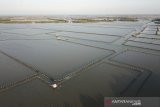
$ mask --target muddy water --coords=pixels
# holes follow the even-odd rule
[[[99,24],[35,24],[0,24],[0,50],[20,61],[37,69],[42,73],[46,74],[49,78],[58,79],[66,75],[74,72],[78,69],[87,65],[97,59],[105,57],[107,62],[108,61],[107,57],[113,54],[113,50],[117,53],[127,49],[138,49],[130,45],[135,46],[140,50],[144,50],[150,52],[150,49],[159,50],[159,45],[155,46],[148,44],[141,44],[137,42],[131,43],[131,41],[126,43],[130,46],[125,46],[119,43],[115,43],[117,39],[123,39],[125,35],[141,27],[144,23],[134,22],[113,22],[115,23]],[[47,106],[54,105],[60,107],[76,107],[99,107],[103,106],[104,97],[109,96],[123,96],[121,93],[128,88],[133,81],[139,74],[136,70],[130,69],[115,65],[112,65],[102,61],[100,64],[96,64],[86,71],[82,72],[68,80],[64,81],[57,89],[52,89],[46,81],[42,81],[38,78],[25,81],[25,83],[12,88],[9,88],[3,92],[0,93],[0,101],[1,101],[0,105],[7,107],[8,106],[27,105]],[[160,60],[159,56],[140,52],[128,51],[127,52],[117,55],[113,60],[118,62],[148,69],[152,71],[152,75],[144,85],[140,91],[139,96],[145,96],[158,95],[160,89],[159,84],[159,66]],[[18,62],[13,59],[9,58],[5,55],[0,55],[0,68],[4,70],[1,71],[0,80],[9,83],[20,80],[35,73]],[[147,39],[135,39],[140,42],[152,42],[148,37],[152,38],[153,35],[143,34]],[[64,36],[63,41],[60,37],[59,41],[54,34]],[[144,48],[151,48],[145,50]],[[151,31],[146,33],[152,33]],[[159,44],[159,41],[155,42]],[[72,32],[65,32],[70,31]],[[85,34],[90,33],[92,34]]]
[[[20,64],[8,57],[1,53],[0,54],[0,85],[3,86],[7,84],[22,80],[28,77],[33,75],[34,73],[34,71],[32,71],[26,67]]]
[[[96,41],[99,42],[97,41],[102,42],[113,42],[113,41],[118,39],[120,37],[116,36],[118,37],[114,36],[100,35],[96,34],[98,35],[94,34],[87,34],[81,33],[67,32],[61,32],[57,33],[51,33],[51,35],[57,34],[55,35],[60,36],[71,38],[82,39],[83,40],[84,39],[85,40]]]
[[[14,40],[16,41],[3,41],[0,43],[1,45],[0,49],[10,55],[15,57],[20,60],[36,68],[40,71],[47,74],[52,77],[55,78],[61,77],[62,75],[73,71],[87,64],[96,59],[112,54],[114,52],[107,50],[103,50],[96,48],[79,45],[56,40],[24,40],[18,41]]]
[[[136,47],[144,48],[146,49],[150,49],[153,50],[151,49],[156,50],[160,50],[160,46],[159,45],[151,44],[144,43],[138,42],[130,41],[125,44],[126,45]]]
[[[1,105],[12,105],[12,106],[18,103],[24,105],[28,105],[32,106],[35,104],[40,106],[40,107],[45,105],[46,106],[53,105],[59,107],[66,107],[67,104],[70,107],[87,107],[92,105],[94,107],[101,106],[99,107],[103,106],[104,96],[119,96],[121,92],[125,89],[138,74],[138,73],[132,70],[127,69],[113,66],[109,64],[103,64],[99,65],[89,70],[85,73],[83,73],[75,78],[73,78],[70,80],[63,83],[61,87],[55,90],[52,89],[42,82],[42,81],[38,80],[34,80],[27,83],[23,85],[19,86],[7,91],[0,94],[0,100],[4,102],[0,104]],[[14,99],[8,104],[7,102],[9,98]]]
[[[115,61],[119,61],[117,62],[128,64],[130,65],[139,67],[144,68],[150,70],[150,71],[152,74],[143,88],[140,93],[140,96],[159,96],[160,94],[159,92],[160,88],[159,81],[160,71],[159,73],[160,65],[159,67],[160,61],[160,56],[158,55],[149,54],[145,53],[130,51],[128,51],[124,53],[119,55],[112,59]],[[152,90],[152,94],[151,92]]]

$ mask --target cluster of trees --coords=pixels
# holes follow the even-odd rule
[[[157,24],[160,24],[160,18],[158,18],[151,21],[155,23]]]

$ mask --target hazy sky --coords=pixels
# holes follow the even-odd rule
[[[28,14],[33,15],[31,14],[41,15],[48,14],[52,15],[57,14],[63,15],[63,14],[67,15],[76,14],[160,14],[160,0],[0,0],[0,15],[23,15]]]

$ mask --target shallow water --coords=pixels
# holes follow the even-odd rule
[[[34,73],[35,75],[34,71],[31,70],[21,64],[18,63],[12,59],[1,53],[0,54],[0,86],[3,86],[4,84],[4,87],[7,83],[11,83],[15,82],[20,81],[28,77],[33,75]]]
[[[159,82],[160,71],[159,73],[160,65],[159,67],[160,61],[160,57],[159,55],[155,55],[151,54],[138,52],[134,51],[128,51],[126,52],[125,52],[113,58],[112,60],[122,63],[143,68],[150,70],[151,74],[152,73],[150,77],[147,81],[147,82],[141,91],[139,95],[140,96],[158,96],[160,95],[159,90],[160,90],[160,86],[158,80]],[[152,94],[151,92],[152,90]]]
[[[3,103],[0,104],[0,105],[12,105],[12,106],[20,102],[23,105],[28,105],[33,106],[33,100],[35,104],[41,106],[47,105],[45,106],[54,105],[58,107],[62,107],[66,104],[69,106],[73,107],[77,105],[79,107],[87,107],[88,105],[99,106],[103,106],[104,96],[118,96],[130,83],[137,75],[138,73],[128,69],[113,66],[109,64],[103,64],[99,65],[91,69],[85,73],[83,73],[75,78],[72,79],[68,81],[64,82],[60,88],[56,90],[51,89],[51,88],[46,86],[42,81],[38,80],[34,80],[20,86],[18,86],[1,94],[0,95],[0,99]],[[10,98],[14,98],[13,99],[9,104],[6,102],[8,102]]]
[[[154,24],[147,24],[144,34],[141,34],[134,38],[130,35],[134,34],[136,29],[140,32],[142,26],[147,22],[124,22],[94,23],[78,24],[0,24],[0,82],[0,86],[4,88],[0,90],[0,101],[1,101],[0,105],[7,107],[8,106],[27,105],[32,106],[33,104],[44,107],[44,106],[48,107],[52,105],[60,107],[86,107],[103,106],[104,97],[111,96],[159,96],[160,87],[159,86],[160,66],[159,68],[160,60],[159,54],[160,56],[159,36],[153,34],[156,28]],[[58,88],[54,89],[50,86],[52,82],[58,84]],[[33,76],[29,79],[25,80],[25,78],[29,76]],[[60,81],[53,81],[55,79],[62,80]],[[34,74],[38,75],[33,77]],[[8,86],[7,84],[13,84]]]
[[[55,34],[56,34],[56,35],[61,37],[61,36],[69,38],[82,39],[83,40],[84,39],[85,40],[96,41],[99,42],[97,41],[102,42],[113,42],[113,41],[118,39],[121,37],[115,36],[111,36],[94,34],[87,34],[81,33],[67,32],[60,32],[58,33],[53,33],[50,35]]]
[[[113,53],[112,51],[103,50],[96,48],[79,45],[56,40],[24,40],[18,41],[14,40],[16,41],[2,41],[0,44],[1,45],[0,49],[10,55],[32,66],[36,68],[41,72],[48,74],[50,77],[55,78],[62,77],[63,74],[69,73],[95,60],[96,59],[103,57],[104,57]]]
[[[138,42],[130,41],[125,44],[126,45],[136,47],[144,48],[147,49],[156,50],[160,50],[160,45],[157,45],[144,43]]]

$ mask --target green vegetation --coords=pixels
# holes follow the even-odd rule
[[[0,18],[0,23],[3,23],[10,22],[10,18]]]
[[[23,23],[21,24],[26,23],[66,23],[70,22],[75,23],[91,23],[106,22],[122,21],[129,21],[133,22],[138,21],[138,18],[125,16],[123,17],[118,17],[114,16],[110,17],[104,17],[106,16],[102,17],[74,17],[76,18],[72,17],[67,19],[67,18],[60,17],[58,18],[59,17],[49,16],[14,16],[10,17],[5,16],[3,17],[4,16],[0,17],[0,23],[21,23],[19,24]],[[155,22],[160,22],[156,20]]]
[[[60,19],[48,18],[48,20],[50,20],[55,23],[68,23],[68,21],[64,19]]]
[[[75,23],[84,23],[95,22],[95,20],[91,19],[84,18],[80,19],[76,19],[71,22]]]
[[[9,17],[0,17],[0,23],[9,23],[7,24],[12,23],[32,23],[32,21],[21,21],[11,20],[11,18]]]
[[[0,23],[9,23],[7,24],[12,23],[21,23],[19,24],[23,23],[21,24],[26,23],[68,23],[68,21],[63,19],[53,19],[49,18],[51,19],[47,18],[49,19],[45,18],[41,19],[36,19],[36,17],[33,21],[33,19],[28,19],[26,18],[25,20],[25,16],[23,19],[18,19],[17,17],[17,20],[15,16],[13,20],[11,17],[0,17]]]
[[[157,19],[152,20],[152,22],[154,22],[156,24],[160,24],[160,19],[159,18]]]
[[[138,19],[133,17],[120,17],[119,16],[118,21],[129,21],[134,22],[138,21]]]
[[[65,21],[36,21],[33,23],[68,23]]]
[[[0,21],[0,23],[13,24],[11,23],[16,24],[20,24],[33,23],[30,21]]]
[[[103,22],[108,22],[121,21],[129,21],[134,22],[138,21],[138,19],[133,17],[106,17],[104,18],[85,18],[73,19],[73,21],[71,22],[76,23],[90,23]]]
[[[102,22],[107,22],[107,20],[105,19],[99,19],[85,18],[81,18],[79,19],[75,19],[71,22],[76,23],[89,23]]]

